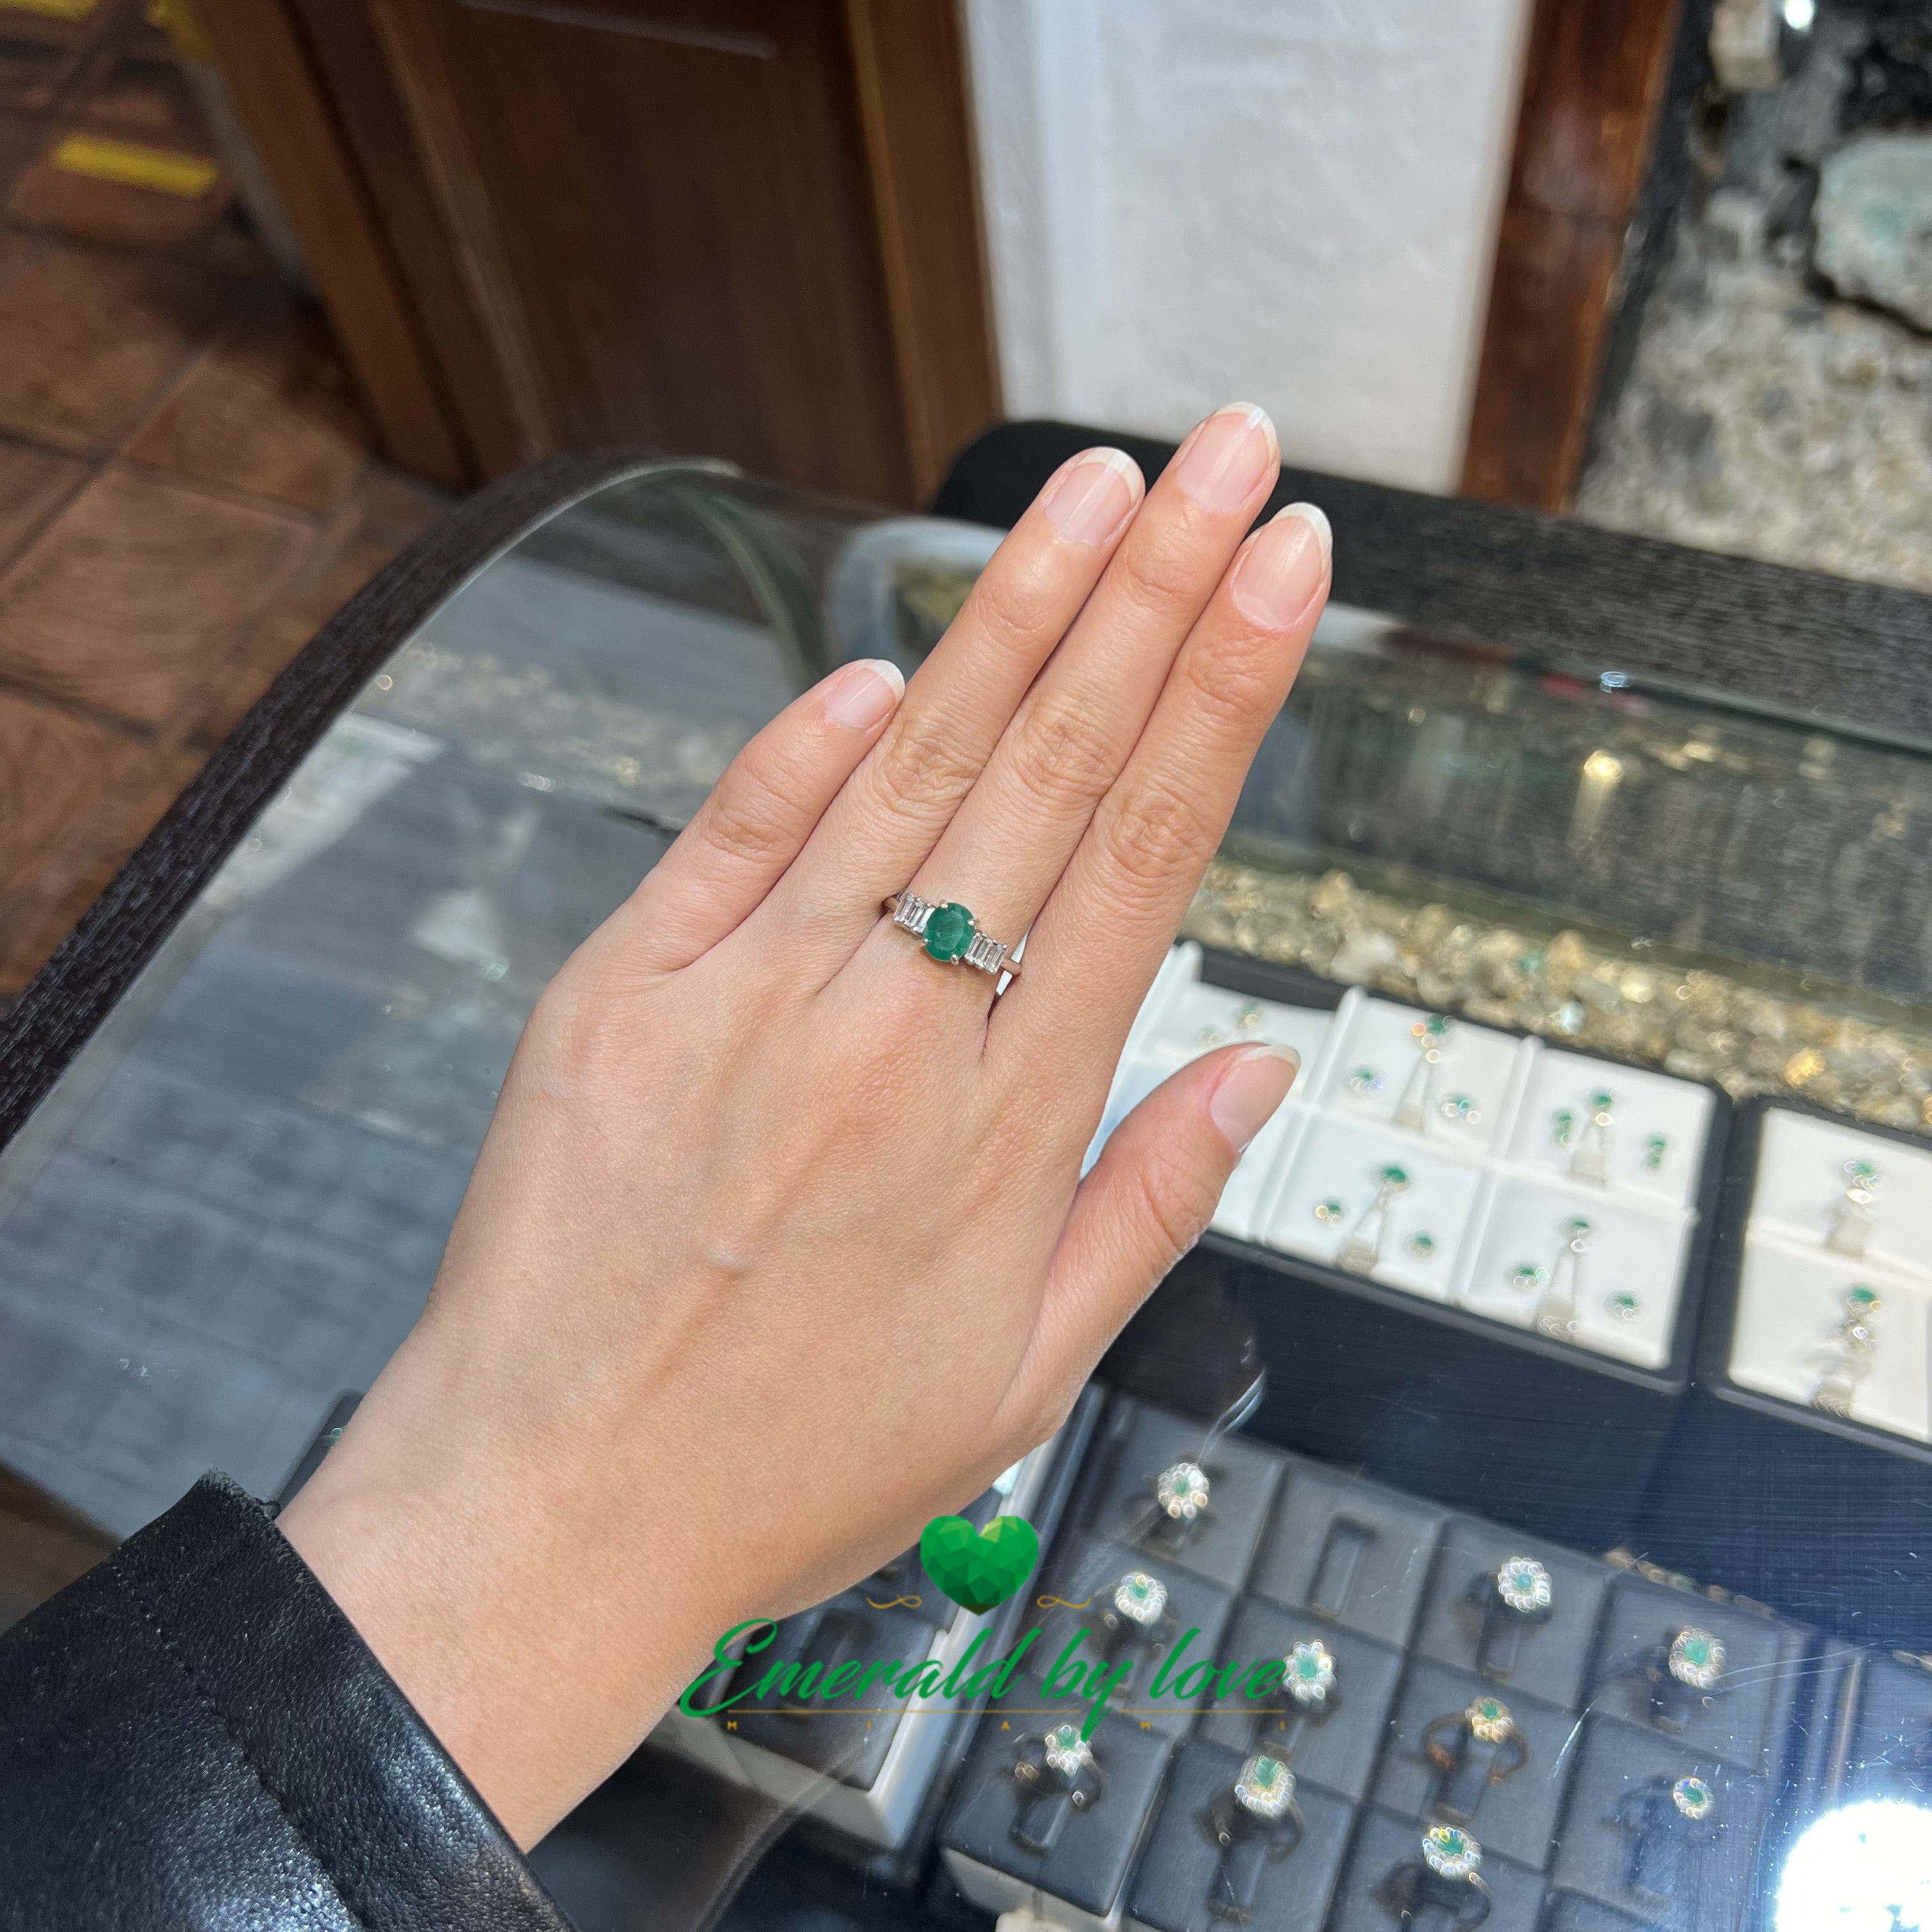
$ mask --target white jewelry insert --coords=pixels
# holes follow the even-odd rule
[[[1750,1226],[1751,1231],[1774,1234],[1800,1247],[1820,1246],[1855,1268],[1860,1261],[1932,1282],[1932,1151],[1862,1131],[1850,1124],[1773,1107],[1763,1117]]]
[[[1864,1315],[1874,1340],[1867,1371],[1848,1391],[1848,1402],[1839,1412],[1846,1418],[1921,1442],[1932,1442],[1932,1299],[1923,1283],[1820,1250],[1796,1246],[1768,1234],[1747,1234],[1728,1372],[1739,1385],[1802,1406],[1811,1406],[1842,1352],[1833,1338],[1847,1317],[1846,1292],[1855,1286],[1873,1291],[1878,1299]]]
[[[1696,1084],[1526,1040],[1351,989],[1334,1012],[1254,999],[1201,982],[1202,949],[1189,943],[1172,951],[1133,1027],[1089,1161],[1130,1108],[1178,1066],[1218,1046],[1245,1038],[1282,1042],[1302,1052],[1304,1068],[1288,1100],[1243,1158],[1214,1220],[1216,1229],[1533,1333],[1546,1317],[1570,1343],[1648,1369],[1666,1366],[1675,1331],[1716,1096]]]
[[[1202,981],[1202,949],[1190,942],[1172,948],[1137,1017],[1117,1071],[1101,1125],[1088,1154],[1089,1166],[1124,1115],[1170,1075],[1193,1060],[1226,1045],[1246,1042],[1290,1045],[1300,1054],[1304,1066],[1287,1102],[1246,1151],[1226,1188],[1213,1225],[1222,1232],[1247,1238],[1280,1156],[1306,1113],[1305,1084],[1322,1054],[1334,1016],[1328,1011],[1250,998]]]
[[[1839,1122],[1774,1107],[1764,1112],[1727,1368],[1737,1385],[1922,1442],[1932,1442],[1932,1152]],[[1847,1322],[1862,1324],[1870,1338],[1864,1347],[1847,1342]]]

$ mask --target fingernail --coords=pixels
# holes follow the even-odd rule
[[[1278,1109],[1298,1075],[1301,1063],[1300,1054],[1289,1045],[1269,1044],[1254,1046],[1232,1063],[1216,1085],[1208,1103],[1210,1118],[1238,1154],[1246,1148]]]
[[[904,694],[904,678],[897,666],[886,659],[856,660],[836,672],[825,683],[824,701],[825,716],[832,723],[860,730],[872,729],[890,716]]]
[[[1070,541],[1090,545],[1103,544],[1118,532],[1144,494],[1144,483],[1137,465],[1123,451],[1096,447],[1072,458],[1048,484],[1040,500],[1040,507],[1060,533]]]
[[[1329,574],[1332,533],[1325,514],[1312,505],[1296,503],[1283,509],[1250,539],[1239,557],[1229,580],[1230,594],[1238,610],[1253,624],[1270,629],[1286,629],[1304,616]]]
[[[1244,508],[1271,476],[1279,454],[1274,427],[1264,412],[1254,406],[1237,403],[1216,412],[1198,427],[1175,460],[1176,480],[1185,493],[1204,507],[1216,512],[1230,512]]]

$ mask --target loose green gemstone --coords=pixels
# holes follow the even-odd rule
[[[1418,1038],[1439,1040],[1447,1036],[1451,1029],[1452,1022],[1447,1016],[1432,1016],[1414,1025],[1412,1029]]]
[[[955,962],[964,954],[975,936],[976,929],[971,913],[963,905],[950,902],[935,908],[928,916],[923,936],[925,947],[931,957],[940,962]]]
[[[1549,1271],[1540,1264],[1527,1262],[1516,1266],[1510,1276],[1511,1285],[1518,1290],[1526,1292],[1547,1286]]]
[[[1554,1116],[1552,1138],[1558,1147],[1566,1147],[1570,1144],[1574,1135],[1575,1123],[1574,1114],[1568,1109],[1558,1111]]]
[[[1634,1320],[1641,1311],[1641,1304],[1638,1296],[1630,1291],[1622,1291],[1608,1297],[1607,1306],[1611,1312],[1623,1320]]]
[[[1384,1184],[1396,1189],[1406,1188],[1409,1184],[1409,1177],[1406,1169],[1397,1163],[1383,1166],[1378,1171],[1378,1179]]]
[[[1329,1198],[1316,1203],[1312,1210],[1314,1218],[1322,1225],[1331,1226],[1339,1222],[1343,1218],[1346,1210],[1344,1204],[1339,1199]]]
[[[1592,1224],[1586,1216],[1576,1216],[1568,1218],[1564,1224],[1564,1232],[1567,1239],[1572,1243],[1588,1238],[1594,1232]]]
[[[1864,1285],[1855,1285],[1846,1290],[1845,1300],[1849,1306],[1861,1310],[1874,1310],[1878,1307],[1880,1298],[1875,1290]]]
[[[1418,1231],[1408,1237],[1406,1245],[1410,1252],[1420,1258],[1430,1258],[1436,1252],[1437,1246],[1436,1238],[1426,1232]]]
[[[1667,1150],[1668,1143],[1666,1137],[1660,1135],[1652,1135],[1646,1140],[1644,1165],[1647,1171],[1655,1172],[1660,1168]]]
[[[1598,1090],[1591,1095],[1591,1103],[1594,1112],[1600,1113],[1608,1112],[1612,1108],[1614,1103],[1614,1096],[1607,1090]]]

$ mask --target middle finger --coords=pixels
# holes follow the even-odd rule
[[[909,890],[928,902],[965,904],[982,931],[1012,945],[1045,902],[1135,748],[1185,638],[1208,602],[1276,476],[1279,452],[1272,424],[1260,409],[1236,404],[1199,424],[1156,482],[1093,596],[1025,696],[975,782],[911,882]]]

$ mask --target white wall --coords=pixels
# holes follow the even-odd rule
[[[1453,489],[1459,476],[1515,116],[1528,0],[966,0],[1000,357],[1008,414],[1053,416],[1174,436],[1217,404],[1240,397],[1269,409],[1290,461],[1426,489]]]

